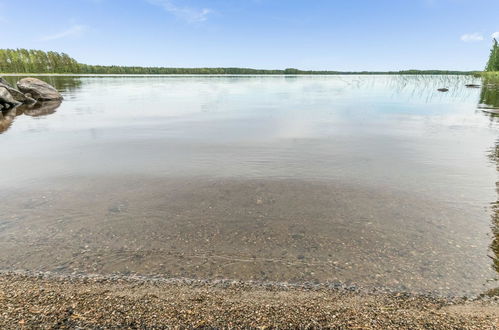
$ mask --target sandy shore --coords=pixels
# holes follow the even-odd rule
[[[439,328],[496,329],[499,325],[499,302],[493,299],[468,301],[456,298],[443,298],[397,293],[370,292],[346,287],[306,286],[292,286],[280,284],[222,281],[211,282],[188,280],[155,280],[126,277],[62,277],[50,275],[34,275],[6,273],[0,275],[0,329],[23,328],[162,328],[171,326],[214,327],[252,327],[256,328],[275,327],[293,328],[298,327],[320,327],[396,329]]]

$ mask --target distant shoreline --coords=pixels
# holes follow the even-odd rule
[[[275,69],[258,69],[243,67],[166,67],[150,66],[94,65],[80,63],[75,59],[64,53],[48,52],[39,50],[17,49],[0,49],[0,72],[11,73],[19,73],[35,75],[37,72],[47,74],[90,74],[145,75],[473,75],[480,74],[481,71],[440,70],[430,69],[425,70],[415,69],[410,69],[394,71],[369,71],[365,70],[359,71],[317,70],[304,70],[295,68]]]
[[[85,77],[100,76],[146,76],[150,77],[159,76],[235,76],[271,76],[282,77],[305,76],[369,76],[367,75],[376,76],[416,76],[420,75],[429,76],[443,76],[447,75],[460,76],[472,76],[479,77],[483,74],[479,72],[446,73],[409,73],[387,72],[373,72],[371,73],[341,73],[319,74],[308,74],[304,73],[296,74],[247,73],[237,73],[213,74],[209,73],[203,74],[199,73],[167,74],[127,74],[113,73],[109,74],[103,73],[31,73],[0,73],[0,76],[81,76]]]

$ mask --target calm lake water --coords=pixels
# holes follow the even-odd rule
[[[41,77],[62,91],[65,101],[3,113],[0,119],[0,173],[0,269],[110,274],[114,273],[210,279],[226,278],[230,279],[293,282],[338,282],[416,292],[433,292],[441,294],[478,294],[499,286],[496,201],[499,126],[493,114],[499,92],[494,86],[467,89],[466,84],[483,82],[464,76],[77,76]],[[446,94],[436,91],[440,87],[450,88]],[[5,77],[13,83],[20,77]]]

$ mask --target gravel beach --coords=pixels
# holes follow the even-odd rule
[[[292,328],[312,328],[327,327],[359,329],[422,329],[495,329],[499,327],[499,302],[491,298],[470,301],[458,298],[441,298],[412,294],[365,291],[358,288],[327,285],[293,286],[282,284],[248,282],[150,279],[129,277],[75,276],[63,276],[40,274],[3,273],[0,277],[0,329],[45,329],[62,328],[93,329],[126,328],[154,329],[171,327]]]

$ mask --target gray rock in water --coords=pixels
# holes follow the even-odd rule
[[[2,78],[0,78],[0,87],[3,87],[8,90],[8,91],[16,101],[23,103],[28,104],[36,103],[36,100],[11,87],[10,85],[6,85],[2,82]]]
[[[6,88],[16,101],[23,103],[31,104],[37,102],[32,97],[24,94],[16,89],[2,77],[0,77],[0,87],[2,87]]]
[[[8,86],[12,88],[13,86],[6,81],[3,77],[0,77],[0,84]]]
[[[58,100],[62,100],[62,96],[54,87],[47,83],[41,80],[34,78],[25,78],[17,82],[17,86],[20,91],[24,93],[29,93],[36,100],[43,101]]]
[[[6,87],[0,86],[0,102],[2,102],[4,106],[4,107],[7,106],[6,108],[10,108],[12,106],[16,106],[20,104],[20,102],[17,102],[10,93]]]

